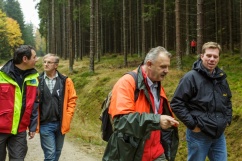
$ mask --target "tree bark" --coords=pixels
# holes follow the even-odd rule
[[[72,73],[73,73],[73,48],[72,43],[73,45],[73,35],[72,37],[73,32],[72,28],[73,24],[72,6],[72,0],[68,0],[68,13],[67,11],[68,19],[68,45],[69,61],[69,72]]]
[[[93,73],[94,73],[94,49],[95,51],[94,46],[94,0],[90,0],[90,58],[89,71]]]
[[[175,15],[176,19],[176,52],[177,68],[179,70],[181,70],[182,66],[181,65],[181,46],[180,41],[181,43],[180,38],[180,0],[176,0],[175,3],[175,13],[176,17]]]
[[[125,1],[127,0],[123,0],[123,47],[124,61],[124,65],[126,68],[128,63],[127,62],[127,51],[126,38],[127,36],[126,33],[127,35],[126,30],[126,18],[125,20],[126,16],[126,6],[124,5],[126,5]]]
[[[201,52],[202,49],[203,41],[203,4],[204,4],[203,0],[197,0],[197,54],[201,54],[202,50]]]
[[[190,36],[189,38],[190,33],[189,30],[190,32],[190,27],[189,22],[190,24],[189,17],[189,0],[186,0],[186,55],[189,55],[190,51]]]
[[[141,21],[142,35],[142,58],[146,57],[145,56],[146,49],[145,44],[145,40],[146,42],[145,37],[145,27],[144,12],[144,7],[145,3],[144,5],[144,0],[141,0],[141,18],[142,16]]]

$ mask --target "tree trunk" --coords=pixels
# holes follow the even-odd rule
[[[51,42],[51,51],[49,52],[56,54],[55,47],[55,42],[56,44],[55,39],[55,2],[56,1],[52,0],[51,5],[51,39],[50,44]]]
[[[229,0],[228,3],[228,19],[229,33],[229,51],[232,55],[233,53],[233,32],[232,25],[233,27],[232,22],[233,24],[232,19],[232,2]]]
[[[240,0],[240,57],[242,60],[242,0]]]
[[[130,0],[129,1],[129,25],[128,23],[129,29],[129,52],[132,57],[132,15],[131,17],[132,14],[131,9],[132,5],[132,1]]]
[[[96,8],[95,6],[96,18],[95,17],[96,20],[96,24],[95,29],[96,35],[95,33],[96,37],[96,51],[97,61],[100,62],[100,49],[99,45],[100,47],[99,34],[99,0],[94,1],[97,2],[95,4]]]
[[[68,13],[67,11],[68,19],[68,45],[69,61],[69,72],[72,73],[73,73],[73,48],[72,46],[73,42],[73,35],[72,37],[73,32],[72,28],[73,24],[72,7],[72,0],[68,0]]]
[[[217,0],[215,0],[215,39],[217,43],[218,41],[218,31],[217,33],[218,29],[218,5]]]
[[[126,6],[125,1],[127,0],[123,0],[123,47],[124,61],[124,66],[127,67],[127,52],[126,37],[127,37],[126,32],[126,19],[125,21],[126,15],[126,8],[125,4]]]
[[[168,45],[167,47],[168,40],[167,27],[167,8],[166,3],[167,5],[167,0],[163,0],[163,4],[164,2],[163,7],[164,12],[163,15],[163,40],[164,46],[167,50]]]
[[[94,73],[94,49],[95,51],[94,46],[94,0],[90,0],[90,63],[89,68],[90,72]]]
[[[186,0],[186,55],[189,55],[190,51],[190,45],[189,47],[190,41],[190,37],[189,39],[190,32],[189,31],[190,29],[189,22],[190,24],[189,19],[189,0]]]
[[[140,0],[137,0],[137,49],[138,57],[141,57],[140,50],[140,14],[139,9],[140,11],[140,7],[139,3],[140,5]]]
[[[201,54],[202,50],[201,52],[202,49],[203,41],[203,4],[204,4],[203,0],[197,0],[197,54]]]
[[[180,70],[182,68],[181,63],[181,46],[180,41],[181,43],[180,38],[180,0],[175,0],[175,13],[176,17],[175,15],[176,19],[176,55],[177,65],[177,69]]]
[[[51,12],[52,14],[51,9],[51,2],[53,1],[48,1],[48,10],[47,23],[47,27],[46,25],[47,29],[47,38],[46,45],[47,53],[51,52],[51,31],[52,33],[51,28]]]
[[[144,7],[145,3],[144,5],[144,0],[141,0],[141,18],[142,16],[141,21],[142,35],[142,58],[145,58],[145,54],[146,50],[145,43],[146,39],[145,41],[145,27],[144,12]]]

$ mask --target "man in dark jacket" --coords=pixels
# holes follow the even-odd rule
[[[57,70],[59,63],[59,58],[57,55],[49,53],[43,57],[43,65],[44,71],[39,77],[39,83],[40,81],[39,88],[40,97],[39,110],[39,125],[37,130],[40,134],[41,147],[44,153],[45,161],[58,161],[63,147],[64,143],[65,134],[70,131],[70,126],[72,118],[73,117],[76,105],[76,101],[77,97],[73,81],[68,77],[62,74]]]
[[[10,161],[14,160],[17,161],[23,161],[26,155],[27,151],[27,146],[26,133],[27,127],[29,130],[29,136],[31,140],[34,137],[37,125],[37,120],[38,116],[37,109],[38,103],[36,98],[37,94],[38,80],[37,81],[38,74],[37,70],[34,69],[37,58],[36,53],[32,47],[27,45],[20,45],[15,51],[12,59],[7,62],[0,70],[0,160],[5,161],[6,157],[6,148],[7,146]]]
[[[188,150],[188,161],[204,161],[207,155],[210,161],[227,161],[227,151],[224,133],[225,128],[231,123],[232,115],[231,92],[226,79],[226,74],[222,70],[217,67],[221,51],[220,45],[214,42],[208,42],[203,45],[200,59],[195,62],[192,70],[187,73],[181,80],[174,94],[171,104],[173,111],[176,115],[187,127],[187,131],[186,135]]]

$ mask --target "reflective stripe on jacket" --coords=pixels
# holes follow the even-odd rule
[[[26,131],[28,127],[32,130],[35,131],[37,123],[37,117],[36,108],[34,108],[35,104],[36,97],[38,84],[38,79],[37,81],[38,74],[35,69],[29,71],[24,80],[22,87],[22,91],[18,84],[15,82],[14,78],[11,77],[11,73],[13,65],[12,61],[10,61],[0,70],[0,107],[1,105],[0,112],[0,133],[15,134],[21,132]]]

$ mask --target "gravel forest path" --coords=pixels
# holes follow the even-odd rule
[[[81,148],[76,145],[68,140],[68,136],[67,134],[65,140],[64,145],[62,151],[61,157],[60,157],[59,161],[101,161],[101,159],[96,158],[90,154],[88,154],[82,151]],[[39,134],[37,132],[35,136],[33,139],[29,140],[28,141],[28,150],[27,155],[25,159],[25,161],[43,161],[44,159],[43,151],[42,150],[40,144]]]

